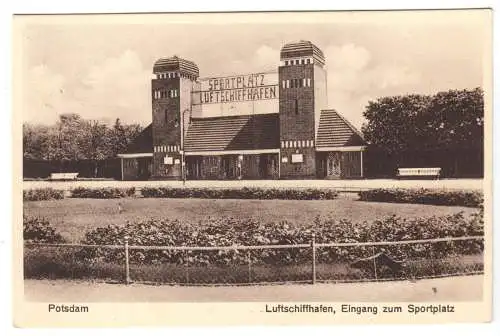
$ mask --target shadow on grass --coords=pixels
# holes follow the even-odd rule
[[[243,284],[299,282],[304,283],[312,282],[312,264],[303,263],[295,265],[261,265],[235,264],[224,266],[189,266],[170,264],[158,264],[154,265],[136,264],[130,264],[130,276],[133,282],[188,285]],[[351,282],[381,280],[414,279],[456,275],[477,274],[483,271],[483,255],[457,255],[439,259],[418,259],[405,262],[402,272],[395,274],[382,267],[362,270],[353,268],[347,263],[321,264],[316,264],[316,277],[317,281],[338,282]],[[96,279],[104,281],[119,282],[125,282],[125,264],[112,263],[101,261],[86,261],[78,260],[75,255],[76,250],[62,250],[55,248],[30,248],[25,250],[24,257],[24,277],[28,279]]]

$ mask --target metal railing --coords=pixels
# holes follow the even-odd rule
[[[309,243],[291,245],[287,244],[243,246],[155,246],[130,245],[127,237],[118,245],[50,244],[25,242],[25,277],[32,278],[46,277],[91,278],[120,281],[129,284],[133,282],[192,285],[210,285],[292,283],[350,282],[401,280],[477,274],[483,274],[483,252],[484,236],[453,237],[419,240],[364,242],[318,243],[314,234]]]

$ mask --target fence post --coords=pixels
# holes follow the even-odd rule
[[[251,265],[251,257],[250,250],[247,250],[247,254],[248,270],[248,282],[250,283],[252,282]]]
[[[375,280],[378,280],[377,270],[376,259],[375,257],[373,258],[374,272]],[[375,246],[372,246],[372,255],[375,256],[375,250]]]
[[[315,233],[312,233],[311,245],[312,251],[312,284],[315,284],[316,282],[316,254],[315,237]]]
[[[185,284],[188,284],[190,280],[189,277],[189,252],[187,249],[185,252]]]
[[[126,273],[125,282],[127,285],[131,283],[130,275],[129,258],[129,246],[128,242],[129,238],[128,236],[125,236],[125,243],[124,247],[125,251],[125,271]]]

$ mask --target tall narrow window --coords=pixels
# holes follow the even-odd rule
[[[300,114],[299,113],[298,103],[298,99],[295,99],[294,102],[294,110],[296,115]]]

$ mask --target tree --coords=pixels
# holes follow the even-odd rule
[[[46,154],[49,143],[49,127],[42,125],[32,125],[28,123],[23,123],[23,157],[28,159],[37,160],[41,160],[46,159]]]
[[[142,131],[142,127],[138,124],[124,125],[121,123],[120,119],[116,119],[115,123],[111,131],[111,151],[110,153],[111,157],[115,157],[117,154],[122,153],[126,150],[129,145]]]
[[[83,155],[83,158],[90,160],[93,166],[93,177],[97,177],[98,173],[99,161],[109,158],[112,154],[111,137],[111,133],[105,124],[103,124],[96,120],[89,120],[84,122],[84,126],[83,131],[84,137],[80,139],[79,147],[80,151]]]
[[[418,118],[427,107],[430,99],[428,96],[420,95],[409,95],[405,96],[383,97],[374,102],[370,101],[364,112],[364,116],[369,122],[362,126],[362,131],[365,138],[369,143],[383,150],[389,154],[396,154],[414,147],[418,144],[422,136],[422,129],[419,127]]]
[[[432,153],[431,157],[435,158],[441,156],[440,162],[447,164],[443,157],[454,163],[454,175],[459,176],[458,163],[465,153],[473,153],[476,158],[481,158],[483,151],[484,114],[483,91],[479,88],[471,90],[452,90],[438,93],[432,96],[414,95],[384,97],[369,103],[364,112],[364,117],[369,121],[361,127],[366,140],[378,151],[387,157],[395,157],[395,165],[399,166],[402,161],[419,161],[415,158],[422,158],[423,153]],[[482,162],[470,162],[470,166],[482,167]],[[422,164],[432,164],[430,161]]]
[[[432,97],[428,107],[421,116],[420,122],[426,130],[426,138],[432,140],[428,145],[437,148],[451,148],[455,149],[470,148],[482,148],[484,135],[484,110],[483,91],[479,88],[472,90],[452,90],[445,92],[441,92]]]

